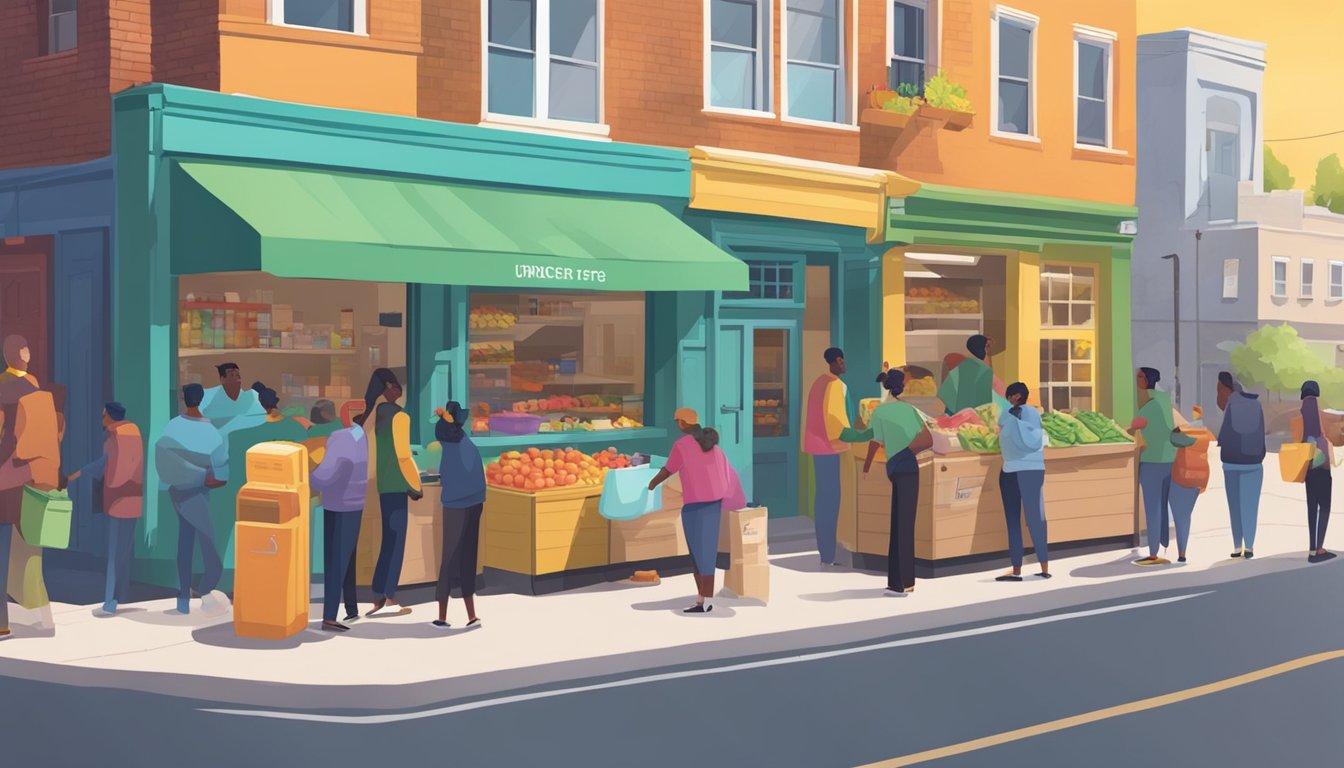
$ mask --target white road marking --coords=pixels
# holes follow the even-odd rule
[[[730,665],[643,676],[589,685],[519,694],[406,713],[367,715],[328,715],[281,711],[225,709],[208,708],[199,710],[214,714],[331,724],[376,725],[437,717],[499,706],[596,691],[817,661],[870,652],[991,634],[1029,627],[1174,603],[1211,594],[1207,591],[1192,594],[1010,622],[975,628],[841,649]]]

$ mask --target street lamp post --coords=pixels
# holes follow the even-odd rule
[[[1163,260],[1171,260],[1173,264],[1173,280],[1174,360],[1175,366],[1174,375],[1174,397],[1177,409],[1181,410],[1183,404],[1181,400],[1180,367],[1180,261],[1179,254],[1173,253],[1162,257]]]

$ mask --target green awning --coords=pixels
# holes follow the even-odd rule
[[[646,291],[747,290],[747,266],[705,239],[660,205],[649,202],[429,182],[331,172],[181,161],[172,182],[171,230],[174,273],[259,270],[282,277],[571,290]]]

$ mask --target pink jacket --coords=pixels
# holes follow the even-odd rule
[[[144,445],[138,428],[133,422],[121,422],[108,430],[104,445],[107,461],[103,478],[103,491],[104,511],[108,516],[123,519],[134,519],[142,516],[144,488]]]

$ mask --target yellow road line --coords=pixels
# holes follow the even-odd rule
[[[1192,688],[1023,728],[870,764],[860,768],[899,768],[963,754],[1125,715],[1182,702],[1242,686],[1326,662],[1344,658],[1344,649],[1300,658],[1231,678]]]

